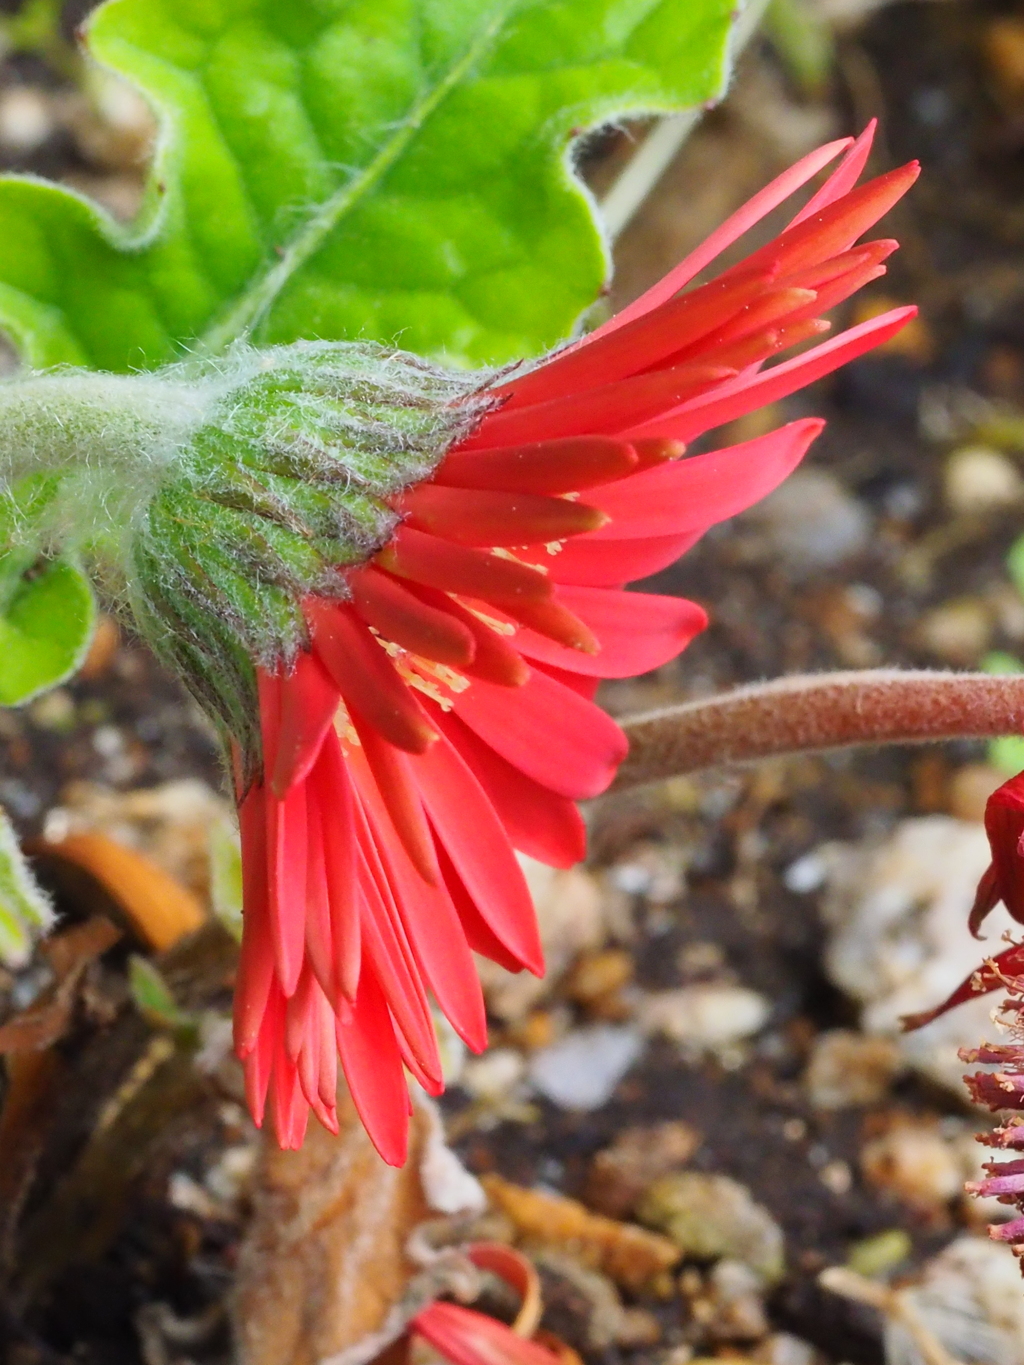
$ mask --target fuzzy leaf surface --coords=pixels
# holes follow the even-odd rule
[[[25,176],[0,179],[0,322],[35,367],[67,362],[116,371],[155,366],[197,347],[217,353],[243,332],[266,344],[305,338],[378,340],[463,363],[495,363],[538,353],[567,335],[608,274],[608,254],[566,153],[573,135],[622,114],[678,109],[715,97],[723,89],[732,0],[298,0],[108,0],[89,22],[91,53],[141,88],[160,115],[162,129],[141,215],[126,228],[80,195]]]

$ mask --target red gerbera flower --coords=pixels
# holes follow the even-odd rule
[[[245,912],[234,1027],[253,1114],[261,1123],[268,1094],[277,1137],[285,1147],[301,1144],[310,1108],[333,1129],[338,1058],[369,1134],[386,1162],[404,1160],[409,1101],[405,1069],[433,1095],[443,1087],[429,994],[472,1050],[485,1046],[485,1017],[472,954],[477,951],[511,969],[544,970],[534,911],[514,849],[563,868],[584,856],[584,828],[574,802],[604,792],[627,750],[621,730],[592,700],[599,679],[637,675],[671,660],[706,623],[703,609],[683,599],[623,592],[623,584],[668,566],[711,526],[762,499],[797,465],[823,423],[805,419],[740,445],[681,460],[685,442],[809,383],[891,337],[916,311],[898,308],[770,369],[765,360],[828,329],[819,316],[884,271],[894,240],[853,245],[917,178],[915,163],[855,188],[870,150],[871,128],[855,142],[837,141],[809,155],[755,197],[660,283],[600,329],[492,389],[493,406],[425,481],[392,502],[402,519],[387,544],[347,574],[348,600],[311,596],[303,604],[310,644],[290,666],[258,675],[264,778],[240,796]],[[718,254],[844,150],[840,166],[782,234],[707,285],[680,293]]]

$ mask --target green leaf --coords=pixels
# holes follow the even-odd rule
[[[55,917],[49,899],[37,884],[20,849],[12,827],[6,813],[0,808],[0,962],[9,967],[22,966],[29,957],[33,937],[51,926]]]
[[[155,1026],[173,1029],[187,1028],[193,1025],[193,1017],[179,1008],[161,973],[149,960],[137,954],[130,956],[128,975],[129,989],[134,1003],[144,1017]]]
[[[1019,593],[1024,597],[1024,534],[1015,539],[1007,554],[1005,565],[1011,581]]]
[[[240,942],[242,937],[243,890],[241,849],[237,830],[225,821],[217,821],[211,827],[208,838],[210,866],[210,897],[215,916],[234,938]]]
[[[32,552],[12,551],[0,558],[0,705],[16,706],[63,681],[79,667],[91,643],[96,617],[95,601],[89,582],[76,563],[68,557],[37,563]]]
[[[37,367],[67,362],[120,371],[157,365],[190,349],[221,350],[244,331],[267,344],[307,337],[375,339],[466,363],[495,363],[539,352],[567,335],[608,274],[608,255],[565,151],[575,133],[625,114],[677,109],[716,97],[724,86],[731,0],[297,0],[111,0],[91,18],[92,53],[142,88],[162,116],[163,129],[141,217],[126,229],[80,195],[24,176],[0,180],[0,322]]]

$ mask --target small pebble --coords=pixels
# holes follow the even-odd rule
[[[599,1108],[609,1100],[619,1082],[642,1054],[645,1040],[640,1032],[633,1027],[597,1024],[572,1031],[552,1046],[536,1053],[530,1062],[528,1075],[533,1086],[544,1096],[562,1108],[573,1110],[589,1110]]]
[[[761,1291],[763,1286],[760,1277],[747,1265],[735,1259],[722,1259],[713,1267],[709,1277],[710,1296],[713,1314],[707,1324],[709,1335],[717,1341],[758,1341],[768,1333],[769,1327]]]
[[[950,814],[965,821],[983,822],[988,799],[1005,780],[1005,776],[994,767],[983,763],[976,763],[963,765],[953,773],[948,784],[947,806]]]
[[[999,451],[985,446],[971,446],[955,451],[947,460],[944,475],[945,500],[951,511],[961,515],[981,514],[1017,504],[1024,493],[1024,483],[1014,463]]]
[[[76,722],[76,709],[73,697],[65,688],[57,688],[37,698],[31,705],[30,712],[33,723],[43,729],[60,733],[65,733],[72,729]]]
[[[886,1275],[909,1258],[913,1250],[913,1243],[908,1233],[903,1228],[892,1228],[851,1245],[847,1263],[848,1267],[857,1273],[869,1278]]]
[[[639,1199],[654,1180],[685,1164],[700,1145],[701,1137],[691,1126],[680,1120],[668,1120],[651,1126],[629,1128],[620,1133],[612,1145],[596,1154],[591,1164],[585,1191],[586,1201],[591,1208],[609,1217],[622,1219],[631,1215]]]
[[[758,1344],[751,1358],[763,1365],[813,1365],[816,1355],[814,1348],[804,1340],[785,1332],[775,1332]]]
[[[591,1005],[603,998],[618,992],[632,978],[634,967],[632,955],[623,949],[607,949],[583,955],[569,972],[564,985],[565,994],[571,999],[584,1006]]]
[[[695,1172],[682,1172],[663,1177],[652,1185],[641,1201],[637,1211],[640,1220],[666,1233],[680,1248],[684,1255],[700,1260],[714,1260],[725,1257],[740,1261],[754,1271],[767,1286],[782,1278],[785,1268],[783,1233],[768,1211],[753,1200],[749,1190],[729,1177]]]
[[[509,1048],[495,1048],[465,1063],[457,1083],[475,1099],[489,1101],[501,1098],[509,1093],[523,1078],[526,1065],[522,1055],[516,1050]]]
[[[925,613],[921,618],[914,633],[918,646],[947,663],[960,666],[975,665],[987,648],[992,635],[993,621],[988,605],[977,597],[961,597],[944,603]]]
[[[890,1039],[844,1030],[828,1030],[816,1038],[803,1081],[811,1104],[816,1109],[835,1110],[853,1106],[875,1104],[884,1098],[892,1081],[903,1066],[898,1044]]]
[[[713,1051],[757,1033],[767,1022],[771,1007],[763,996],[745,987],[708,984],[650,993],[642,1000],[637,1011],[638,1022],[647,1031],[662,1034],[694,1051]]]
[[[834,475],[818,469],[800,469],[745,517],[764,531],[771,549],[792,569],[805,571],[838,565],[865,549],[870,535],[871,519],[868,509]]]
[[[878,1188],[890,1191],[903,1202],[924,1213],[935,1213],[961,1192],[963,1180],[962,1163],[952,1143],[945,1139],[933,1119],[902,1117],[885,1133],[866,1142],[861,1150],[860,1161],[865,1178]]]
[[[54,131],[56,122],[51,101],[43,90],[30,85],[13,85],[0,95],[0,146],[10,155],[25,157],[38,149]]]

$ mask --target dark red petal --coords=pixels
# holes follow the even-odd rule
[[[976,996],[990,993],[1006,985],[1005,978],[1024,975],[1024,945],[1014,945],[986,961],[966,978],[956,990],[941,1004],[930,1010],[903,1017],[900,1021],[904,1031],[910,1031],[925,1025],[954,1007]]]
[[[975,938],[981,938],[979,931],[984,920],[1001,899],[1001,893],[996,872],[995,866],[990,864],[980,879],[973,904],[969,915],[968,926]]]
[[[381,566],[400,576],[442,591],[460,593],[497,602],[512,602],[523,599],[542,600],[550,595],[551,588],[544,576],[514,560],[491,554],[479,549],[457,545],[406,526],[400,526],[389,545],[376,556]]]
[[[569,438],[487,450],[463,452],[458,449],[449,452],[432,476],[434,484],[470,489],[488,489],[540,494],[557,494],[582,490],[590,486],[624,477],[637,467],[637,456],[630,444],[598,436]]]
[[[585,538],[590,541],[670,535],[713,525],[753,505],[774,489],[797,465],[825,424],[820,419],[802,419],[753,440],[651,469],[626,480],[593,491],[593,496],[610,515],[610,524]]]
[[[428,606],[396,579],[369,564],[348,573],[348,580],[352,593],[353,606],[362,618],[385,638],[425,658],[456,667],[471,663],[475,650],[473,635],[451,613]]]
[[[556,598],[588,624],[600,643],[600,651],[592,656],[566,649],[528,630],[521,631],[516,638],[517,645],[528,658],[541,660],[568,670],[604,678],[627,678],[647,672],[675,658],[707,624],[707,616],[703,609],[686,599],[589,587],[564,586],[558,589]]]
[[[539,974],[544,967],[532,899],[504,827],[474,775],[443,735],[440,741],[416,761],[417,779],[433,826],[466,889],[489,926],[520,964]]]
[[[499,754],[543,786],[574,800],[596,796],[607,788],[629,747],[621,731],[604,711],[535,669],[527,683],[513,692],[479,681],[455,698],[453,708],[465,723]]]
[[[416,753],[429,745],[434,735],[411,700],[408,687],[398,675],[382,647],[348,607],[321,599],[309,598],[303,606],[311,630],[314,650],[340,691],[348,706],[397,748]]]
[[[557,539],[599,528],[605,520],[603,514],[586,504],[561,498],[534,494],[452,488],[426,482],[404,494],[395,503],[396,510],[406,516],[409,525],[458,544],[473,546],[512,546]]]
[[[363,968],[357,995],[348,1020],[336,1023],[336,1044],[355,1107],[379,1155],[390,1166],[403,1166],[407,1155],[408,1113],[408,1091],[399,1050],[385,995],[373,973]]]
[[[1019,922],[1024,922],[1024,861],[1019,846],[1024,829],[1024,773],[1007,781],[991,795],[986,805],[985,825],[991,849],[998,893],[1012,917]]]
[[[500,756],[453,714],[439,716],[438,724],[477,778],[506,829],[513,847],[533,858],[559,868],[568,868],[583,860],[586,849],[586,827],[575,803],[538,784]]]
[[[338,707],[338,690],[319,662],[308,652],[300,650],[291,673],[283,676],[280,683],[281,703],[280,727],[271,781],[272,789],[277,796],[283,796],[293,783],[302,780],[313,766],[325,734],[330,727]]]

